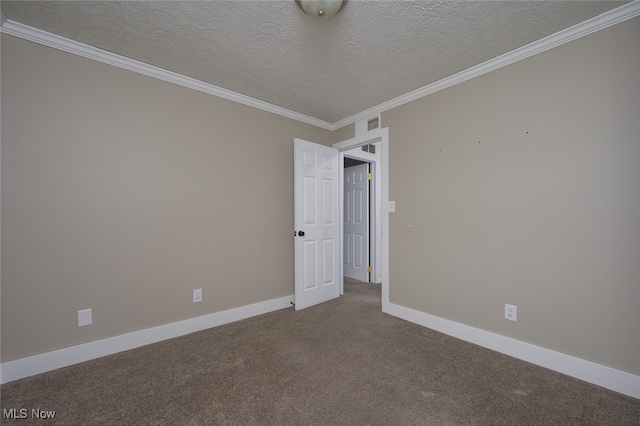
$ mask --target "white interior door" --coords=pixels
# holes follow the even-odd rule
[[[369,282],[369,237],[370,233],[369,226],[369,164],[365,163],[344,169],[344,199],[343,270],[344,276],[361,281]]]
[[[339,296],[340,252],[339,241],[340,235],[339,220],[339,166],[337,149],[298,139],[294,139],[294,181],[295,299],[295,309],[299,310],[335,298]]]

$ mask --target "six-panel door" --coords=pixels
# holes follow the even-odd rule
[[[294,139],[294,214],[295,264],[295,308],[298,310],[335,298],[339,296],[339,209],[339,173],[338,150],[333,148],[298,139]]]

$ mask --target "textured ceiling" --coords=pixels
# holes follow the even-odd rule
[[[618,1],[370,1],[350,0],[339,14],[329,20],[318,20],[305,15],[292,0],[257,1],[144,1],[121,2],[111,1],[2,1],[1,7],[8,19],[128,57],[325,121],[333,123],[581,22],[626,3]]]

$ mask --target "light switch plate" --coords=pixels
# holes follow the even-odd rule
[[[395,212],[396,210],[396,206],[395,201],[389,201],[388,204],[388,211],[391,212]]]

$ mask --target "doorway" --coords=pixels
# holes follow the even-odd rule
[[[370,223],[371,249],[370,257],[372,270],[370,282],[382,284],[382,311],[387,312],[389,301],[389,255],[388,251],[389,245],[388,231],[389,227],[388,202],[388,147],[389,143],[388,128],[384,128],[370,131],[350,139],[334,144],[333,147],[339,149],[339,158],[340,164],[344,164],[345,158],[355,158],[369,163],[372,176],[372,195],[370,204],[370,210],[372,214]],[[344,167],[341,167],[339,177],[341,194],[339,198],[340,204],[340,210],[344,215]],[[340,267],[340,295],[344,294],[344,272],[342,261]],[[375,152],[371,152],[367,149],[363,150],[363,146],[375,145]],[[340,251],[344,258],[344,242],[343,237],[340,242]],[[341,222],[340,236],[344,236],[344,216]]]
[[[376,219],[380,214],[377,201],[375,180],[373,179],[375,164],[378,160],[379,142],[347,150],[344,154],[343,213],[343,276],[363,282],[380,283],[380,274],[374,273],[380,269],[379,258],[376,262],[376,254],[380,252],[379,241],[376,231]]]
[[[343,229],[343,271],[344,277],[363,282],[370,282],[370,276],[372,269],[370,258],[371,246],[370,225],[371,213],[370,202],[371,196],[370,192],[372,175],[369,170],[371,165],[367,162],[344,156],[344,183],[343,192],[344,196]]]
[[[377,154],[369,161],[375,186],[373,208],[376,217],[371,220],[375,252],[371,257],[374,277],[371,281],[381,284],[382,312],[389,312],[389,211],[391,204],[389,200],[388,155],[389,145],[388,128],[379,128],[335,144],[330,147],[299,139],[294,139],[294,202],[295,306],[297,310],[338,297],[344,293],[343,237],[344,233],[344,159],[347,152],[366,145],[378,144]]]

